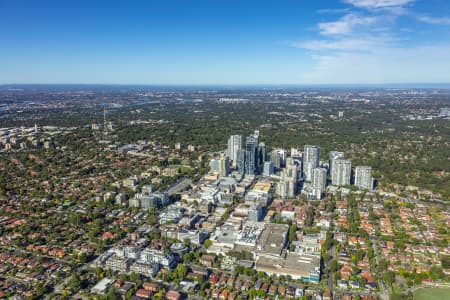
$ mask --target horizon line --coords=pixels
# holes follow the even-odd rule
[[[400,86],[402,85],[410,87],[419,86],[448,86],[450,89],[450,82],[403,82],[381,83],[52,83],[0,83],[0,87],[11,86],[65,86],[63,85],[72,86],[141,86],[164,87],[231,87],[235,86],[244,87],[315,87],[319,86],[324,87],[329,86],[350,87],[354,86],[363,87],[372,87],[377,86],[381,87],[388,86]]]

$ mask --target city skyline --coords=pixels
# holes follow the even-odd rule
[[[51,85],[0,86],[0,225],[0,298],[32,299],[162,299],[177,300],[198,299],[249,300],[272,299],[365,299],[428,299],[433,295],[448,295],[450,289],[438,287],[449,283],[450,261],[448,250],[450,215],[448,203],[450,198],[448,148],[450,129],[449,89],[356,89],[178,88]]]
[[[300,85],[331,84],[447,83],[450,79],[446,71],[450,65],[449,29],[450,25],[450,3],[442,0],[427,1],[411,0],[343,0],[339,1],[317,1],[305,3],[289,1],[282,4],[246,2],[209,3],[201,1],[194,4],[177,1],[170,4],[137,2],[125,5],[104,2],[88,3],[83,1],[72,4],[47,1],[36,3],[25,1],[0,1],[0,31],[3,43],[0,52],[0,84],[29,83],[142,84],[232,85],[239,84],[296,84]]]

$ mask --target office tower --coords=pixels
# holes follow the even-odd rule
[[[285,165],[286,167],[294,165],[295,167],[295,163],[294,158],[291,157],[287,157],[285,160]]]
[[[290,155],[291,157],[299,159],[300,158],[302,154],[300,149],[295,148],[291,148],[290,153]]]
[[[283,149],[276,149],[271,152],[271,160],[274,164],[274,167],[279,169],[285,166],[286,155],[286,151]]]
[[[281,158],[278,152],[274,150],[270,154],[270,160],[273,164],[275,168],[280,169],[281,167]]]
[[[247,136],[246,140],[245,169],[245,174],[248,175],[255,175],[257,168],[258,155],[257,150],[258,140],[258,136],[252,134],[248,136]]]
[[[286,167],[283,171],[285,175],[285,178],[289,180],[293,180],[297,181],[298,176],[297,167],[295,164],[290,164],[286,166]]]
[[[321,199],[326,187],[327,169],[323,168],[314,168],[312,171],[312,188],[315,199],[319,200]]]
[[[254,158],[255,156],[255,152],[246,150],[245,153],[245,172],[243,172],[247,175],[255,175],[255,163]]]
[[[293,165],[295,165],[298,171],[298,175],[299,179],[300,179],[302,172],[302,161],[298,159],[296,159],[292,157],[288,157],[286,160],[286,166]]]
[[[245,169],[246,151],[243,149],[239,149],[237,153],[237,159],[236,166],[239,173],[243,174],[245,173]]]
[[[240,135],[232,135],[228,140],[227,154],[230,159],[232,160],[233,164],[237,165],[236,164],[237,160],[237,154],[239,149],[241,149],[242,143],[242,136]]]
[[[223,156],[217,159],[211,159],[210,162],[210,168],[212,172],[217,173],[221,176],[224,177],[225,177],[228,175],[230,166],[230,162],[228,156]]]
[[[330,151],[329,154],[329,174],[332,175],[333,173],[333,165],[335,160],[340,159],[344,159],[345,157],[345,156],[344,152],[334,151]]]
[[[304,147],[303,160],[303,174],[306,181],[311,181],[312,179],[312,171],[313,169],[318,167],[319,166],[320,158],[320,148],[316,146],[310,145],[305,145]]]
[[[218,159],[211,159],[209,165],[212,172],[220,173],[221,168],[220,164],[220,160]]]
[[[355,169],[355,178],[354,185],[360,188],[361,189],[366,189],[372,192],[373,188],[373,179],[371,174],[372,168],[369,166],[356,166]]]
[[[263,175],[265,176],[269,176],[273,174],[274,172],[274,165],[272,161],[266,161],[265,163],[264,161]]]
[[[280,159],[281,167],[285,167],[286,165],[287,154],[285,150],[283,149],[279,149],[277,150],[280,157]]]
[[[260,142],[257,149],[258,153],[258,165],[261,169],[262,168],[264,164],[267,160],[267,148],[265,144],[266,143]]]
[[[333,161],[333,167],[331,175],[333,185],[340,186],[348,185],[350,184],[351,172],[351,161],[349,160],[341,159],[337,159]]]
[[[221,177],[225,177],[228,176],[229,172],[230,165],[230,161],[228,156],[224,156],[219,159],[220,163],[220,175]]]

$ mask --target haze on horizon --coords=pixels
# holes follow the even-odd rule
[[[147,1],[120,2],[102,1],[78,1],[74,2],[50,1],[0,0],[0,84],[23,83],[146,84],[304,84],[380,84],[403,83],[445,83],[450,81],[450,2],[445,0],[374,0],[286,1],[282,3],[253,1],[199,1],[193,2],[177,0],[169,2]]]

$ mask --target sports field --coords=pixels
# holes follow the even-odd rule
[[[450,300],[450,288],[424,288],[418,290],[414,292],[414,299],[421,300]]]

